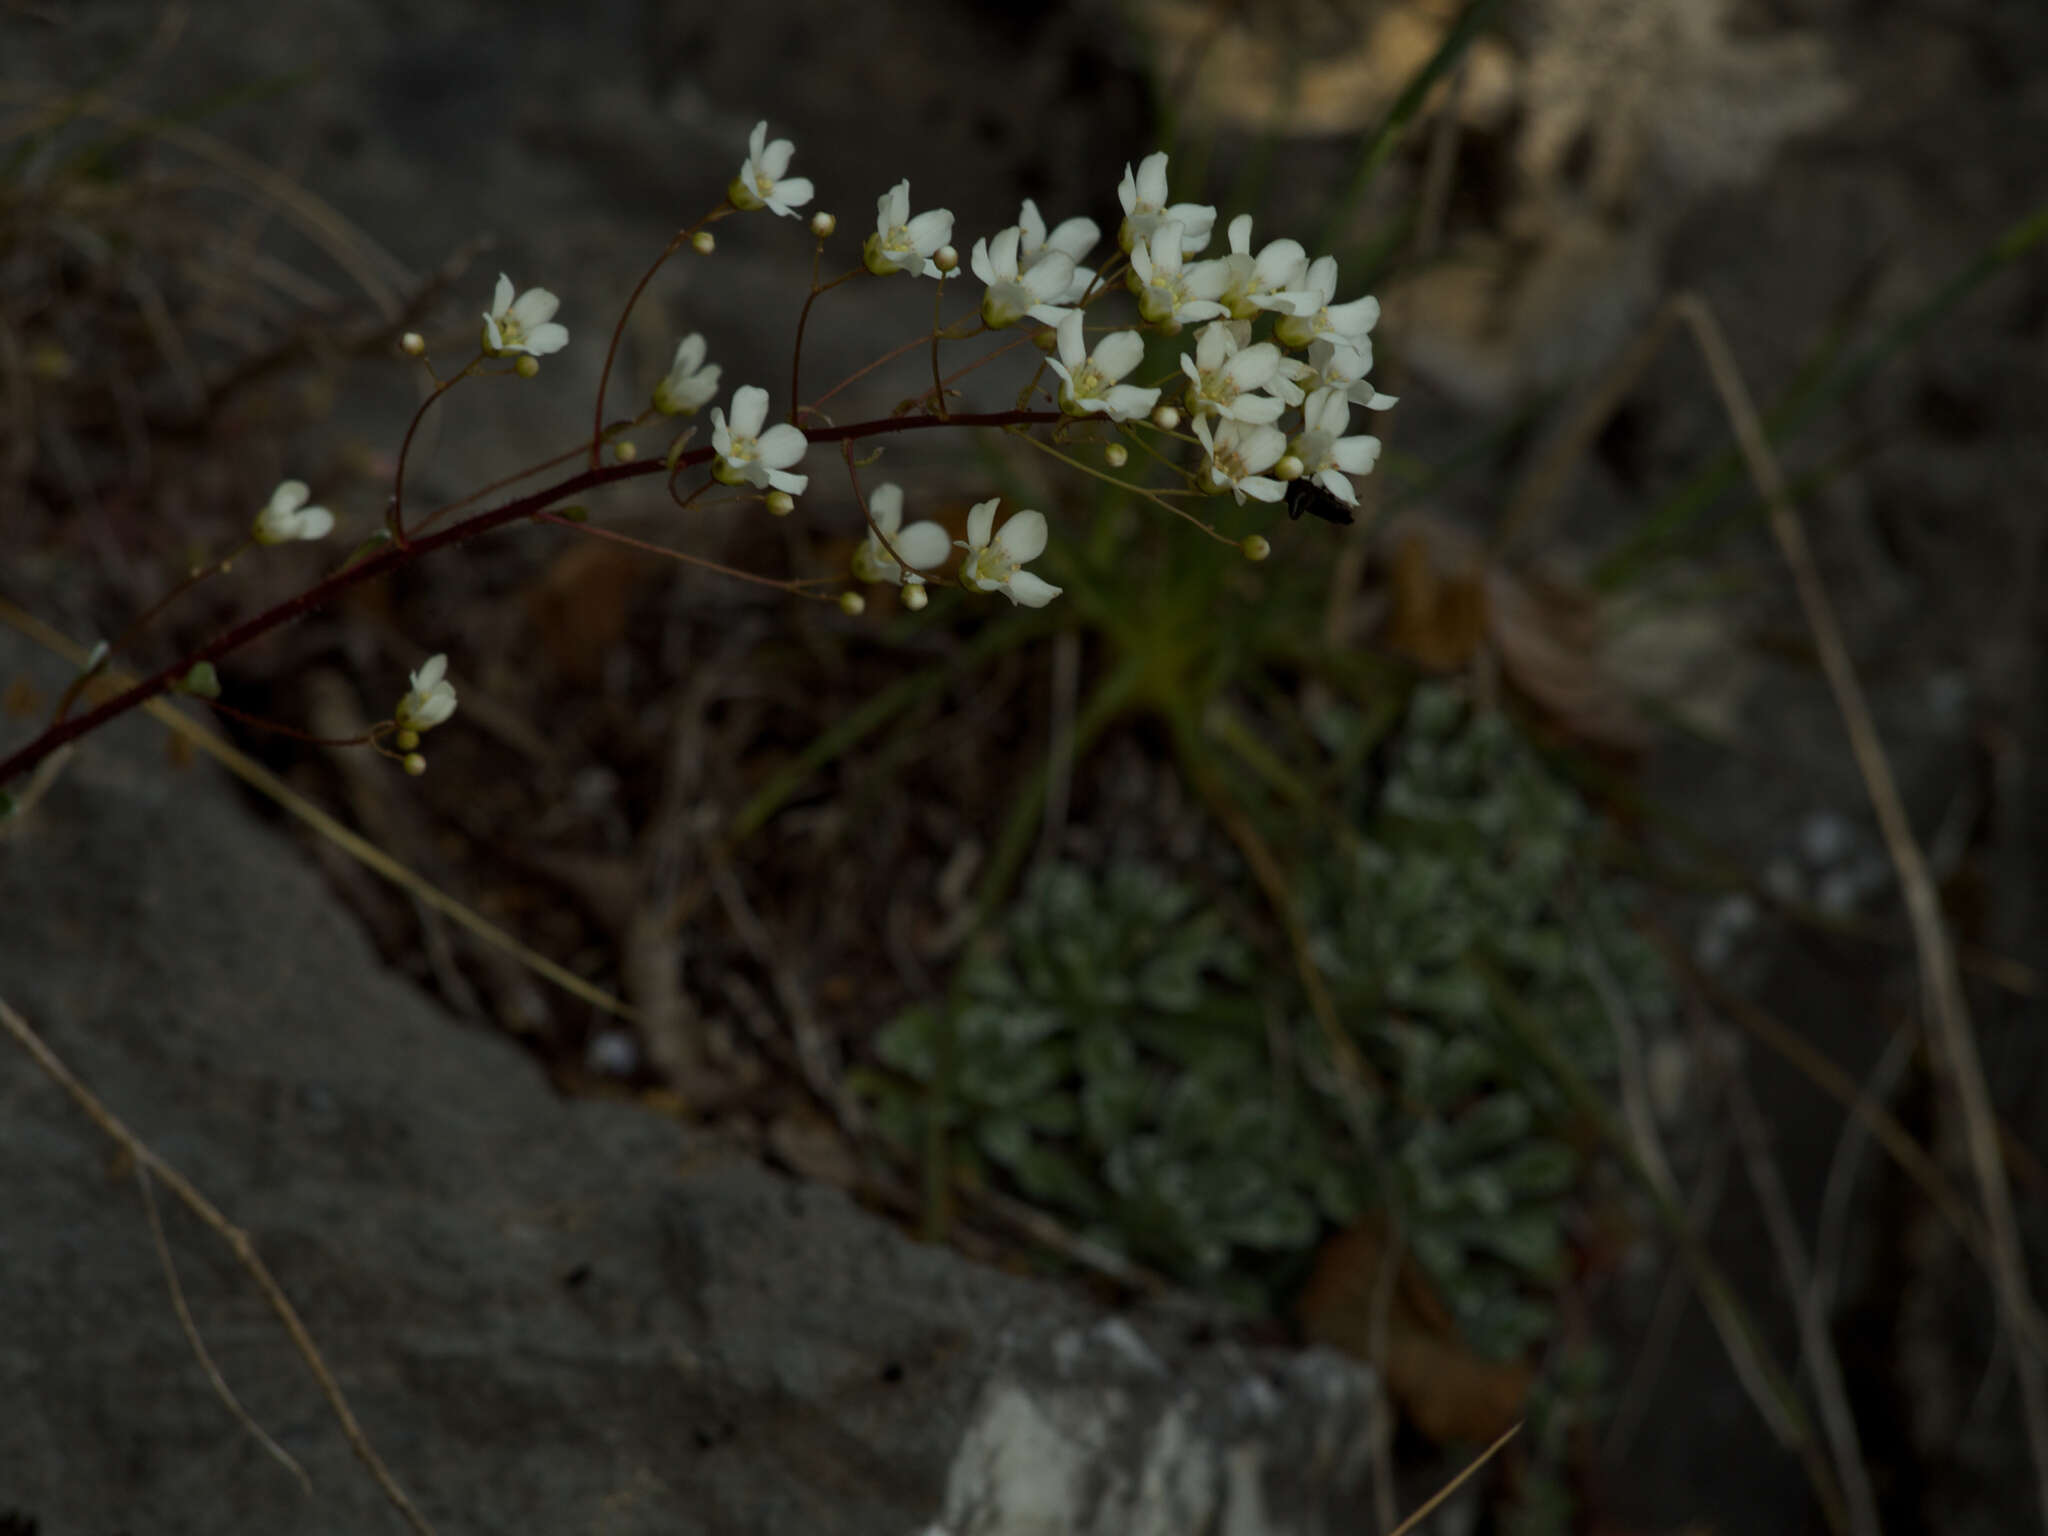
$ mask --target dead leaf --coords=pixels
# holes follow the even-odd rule
[[[1524,1361],[1495,1362],[1476,1355],[1459,1338],[1446,1307],[1412,1260],[1403,1259],[1387,1309],[1384,1362],[1375,1359],[1374,1312],[1387,1254],[1384,1221],[1375,1216],[1326,1241],[1295,1311],[1306,1337],[1383,1367],[1389,1392],[1402,1413],[1435,1443],[1489,1443],[1522,1417],[1534,1372]]]

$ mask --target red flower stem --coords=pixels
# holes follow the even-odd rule
[[[54,751],[167,692],[200,661],[219,661],[273,630],[328,606],[344,592],[443,548],[456,545],[545,511],[550,504],[592,489],[648,475],[670,473],[662,461],[637,461],[583,470],[555,484],[347,566],[303,592],[242,622],[86,713],[55,724],[0,762],[0,786],[32,769]],[[819,429],[806,435],[812,443],[841,441],[934,427],[1003,427],[1048,424],[1062,420],[1057,412],[1016,411],[893,418]],[[705,446],[680,456],[678,468],[708,461],[713,451]]]

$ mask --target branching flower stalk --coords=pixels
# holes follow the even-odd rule
[[[1116,253],[1097,267],[1086,265],[1102,233],[1092,218],[1072,217],[1052,227],[1028,198],[1015,225],[973,240],[967,267],[983,286],[976,314],[944,324],[946,289],[966,276],[947,208],[913,213],[908,178],[883,191],[858,264],[821,282],[826,245],[839,228],[807,179],[788,175],[796,148],[758,124],[723,203],[675,234],[635,284],[610,334],[587,439],[445,504],[408,528],[403,501],[408,455],[427,411],[462,382],[487,375],[531,379],[572,340],[555,292],[499,277],[472,356],[446,375],[433,366],[424,337],[408,331],[397,350],[422,366],[434,385],[409,419],[381,529],[307,589],[238,623],[80,715],[70,715],[113,649],[124,646],[180,595],[250,551],[324,540],[337,521],[300,480],[281,482],[237,549],[175,585],[111,646],[98,646],[44,731],[0,760],[0,790],[79,738],[167,692],[180,692],[263,728],[288,729],[221,702],[217,665],[256,640],[412,563],[517,523],[542,523],[614,541],[861,614],[867,601],[844,580],[893,585],[913,612],[939,583],[1037,608],[1062,594],[1026,564],[1059,559],[1050,520],[1038,510],[978,500],[958,541],[931,518],[905,522],[903,487],[889,481],[864,494],[852,445],[870,438],[940,427],[1005,429],[1088,476],[1110,480],[1075,451],[1112,433],[1102,458],[1121,469],[1136,445],[1164,475],[1166,484],[1113,483],[1258,561],[1272,549],[1263,532],[1226,532],[1176,502],[1226,493],[1248,517],[1269,517],[1297,477],[1341,504],[1356,501],[1350,478],[1373,469],[1378,440],[1348,432],[1350,406],[1381,410],[1395,404],[1367,381],[1378,304],[1368,296],[1338,302],[1336,262],[1283,238],[1253,253],[1249,216],[1229,221],[1227,254],[1203,260],[1218,214],[1205,205],[1169,202],[1165,153],[1124,169]],[[682,337],[667,372],[636,416],[607,424],[605,410],[627,322],[658,272],[685,247],[710,257],[713,222],[756,209],[801,221],[816,246],[789,370],[791,399],[771,425],[768,391],[740,380],[717,406],[727,376],[699,332]],[[719,484],[783,517],[813,488],[802,463],[819,444],[837,444],[864,534],[846,574],[770,578],[588,524],[584,495],[657,474],[675,507],[686,510]],[[843,284],[896,277],[934,281],[932,325],[807,402],[801,397],[803,344],[818,298]],[[456,712],[449,658],[437,654],[418,668],[391,716],[357,739],[416,774],[425,770],[420,737]],[[838,425],[822,406],[890,361],[928,348],[931,385],[881,417]],[[1039,354],[1010,410],[955,410],[959,382],[1031,341]],[[1146,332],[1173,339],[1192,326],[1186,349],[1156,382],[1124,383],[1146,358]],[[1020,335],[946,374],[941,346],[1010,327]],[[1084,316],[1120,283],[1136,300],[1136,323],[1084,326]],[[631,431],[663,418],[686,420],[663,454],[641,462]],[[478,502],[581,461],[571,473],[480,511]],[[693,442],[698,411],[707,410],[709,442]],[[686,493],[679,482],[694,471],[707,472]]]

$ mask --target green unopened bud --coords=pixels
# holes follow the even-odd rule
[[[902,589],[902,601],[904,606],[911,611],[920,611],[925,608],[929,600],[926,584],[920,580],[916,581],[906,581]]]
[[[206,699],[218,699],[221,690],[216,671],[211,662],[202,660],[193,665],[178,685],[181,691]]]
[[[530,354],[519,356],[514,366],[514,370],[519,377],[530,380],[536,377],[540,370],[540,362],[538,358]]]
[[[1286,483],[1300,478],[1306,472],[1306,464],[1297,454],[1286,453],[1272,466],[1272,476]]]
[[[949,243],[940,246],[930,258],[940,272],[949,274],[959,269],[960,257],[957,248]]]
[[[795,504],[794,498],[788,493],[779,489],[770,491],[764,499],[766,508],[770,514],[779,517],[787,516],[794,510]]]
[[[1179,428],[1182,419],[1180,411],[1171,405],[1161,404],[1155,408],[1151,414],[1152,424],[1160,430],[1170,432]]]
[[[1245,557],[1252,562],[1262,562],[1271,555],[1271,543],[1261,534],[1252,534],[1243,539],[1240,546]]]
[[[612,452],[616,461],[623,464],[633,462],[639,454],[636,445],[631,439],[621,439],[612,445]]]
[[[811,216],[809,227],[813,236],[821,240],[828,238],[836,232],[837,224],[836,216],[827,211],[820,210]]]
[[[420,742],[419,732],[410,728],[406,728],[397,732],[394,737],[394,744],[402,752],[410,752],[417,748]]]
[[[865,612],[866,602],[862,594],[852,591],[848,591],[841,594],[837,601],[841,611],[849,616],[858,616]]]
[[[416,752],[412,752],[405,756],[401,763],[405,772],[411,776],[418,777],[424,773],[427,765],[424,756]]]
[[[1109,443],[1104,450],[1104,461],[1112,468],[1123,468],[1128,463],[1128,450],[1122,443]]]
[[[690,245],[697,254],[707,256],[713,253],[716,247],[715,236],[708,230],[699,230],[691,237]]]
[[[417,359],[426,353],[426,343],[424,338],[419,332],[407,331],[400,339],[400,349],[406,355]]]

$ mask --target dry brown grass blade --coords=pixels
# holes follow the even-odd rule
[[[1773,534],[1792,574],[1797,594],[1904,896],[1929,1011],[1956,1085],[1968,1149],[1991,1233],[1994,1289],[2009,1329],[2022,1336],[2033,1306],[2021,1242],[2000,1148],[1996,1121],[1954,950],[1947,936],[1937,891],[1908,815],[1840,626],[1768,437],[1713,312],[1700,296],[1685,293],[1674,302],[1692,332],[1722,401],[1753,482],[1766,503]],[[2048,1376],[2033,1349],[2014,1349],[2039,1512],[2048,1527]]]
[[[1453,1493],[1488,1463],[1524,1427],[1518,1422],[1500,1436],[1446,1485],[1440,1489],[1398,1526],[1389,1532],[1387,1536],[1406,1536]]]
[[[433,1536],[433,1529],[389,1471],[359,1425],[345,1397],[302,1320],[244,1231],[235,1225],[178,1171],[165,1163],[77,1078],[24,1018],[0,998],[0,1027],[12,1036],[24,1051],[147,1176],[157,1179],[225,1243],[268,1301],[317,1381],[348,1442],[391,1503],[419,1536]]]
[[[368,868],[580,1000],[617,1017],[634,1020],[638,1015],[629,1005],[535,951],[458,900],[446,894],[311,803],[229,743],[180,712],[166,699],[158,698],[142,706],[151,715]],[[76,666],[84,664],[85,650],[14,604],[0,600],[0,620]],[[125,686],[130,680],[111,670],[104,675]]]

